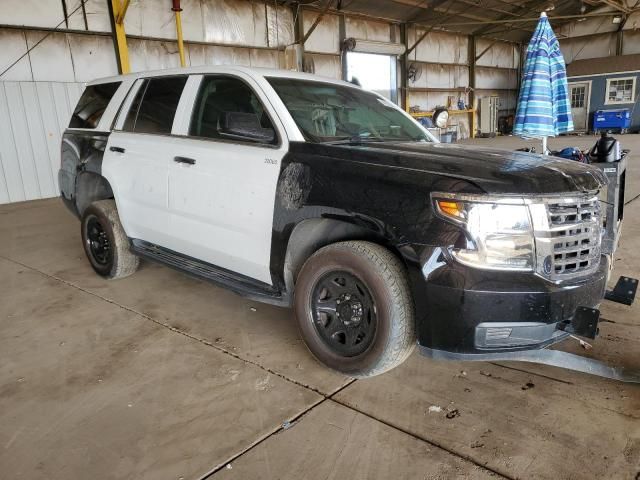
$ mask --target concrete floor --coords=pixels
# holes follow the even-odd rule
[[[78,221],[55,199],[0,206],[0,477],[16,479],[169,479],[220,478],[239,479],[396,478],[439,479],[457,478],[638,479],[640,474],[640,387],[555,368],[523,363],[437,363],[414,354],[402,367],[375,379],[355,381],[328,371],[313,360],[300,341],[290,311],[253,302],[149,262],[132,277],[118,281],[104,281],[92,272],[81,247]],[[604,302],[600,335],[589,355],[616,364],[640,369],[640,300],[631,308]],[[640,275],[640,198],[629,205],[615,274]],[[640,193],[640,135],[621,136],[626,148],[632,148],[627,194],[628,201]],[[551,141],[551,145],[590,146],[594,137],[574,137]],[[511,137],[475,142],[512,149],[525,143]],[[446,408],[459,410],[457,418],[446,418]],[[561,348],[577,352],[575,342]],[[429,412],[433,405],[443,407],[443,412]]]

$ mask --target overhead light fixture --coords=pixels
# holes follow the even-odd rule
[[[612,23],[615,24],[620,24],[622,20],[622,17],[620,16],[614,16],[612,20]]]
[[[551,3],[545,8],[546,13],[547,12],[551,11],[555,9],[555,4]]]
[[[586,9],[586,4],[585,6],[584,1],[581,1],[580,4],[580,13],[585,13]]]

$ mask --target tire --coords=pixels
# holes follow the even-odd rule
[[[93,269],[100,275],[109,279],[124,278],[134,273],[139,267],[139,258],[131,252],[128,239],[121,225],[114,200],[102,200],[94,202],[84,211],[81,222],[81,232],[84,249]]]
[[[308,259],[301,270],[296,282],[294,306],[296,317],[302,338],[310,351],[320,362],[333,369],[347,375],[358,378],[369,377],[381,374],[403,363],[413,351],[416,343],[414,307],[406,271],[401,261],[388,250],[376,244],[363,241],[347,241],[329,245],[320,249]]]

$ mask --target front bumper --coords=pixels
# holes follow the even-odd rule
[[[416,301],[418,344],[428,349],[463,354],[472,354],[529,350],[542,348],[568,337],[564,328],[571,323],[579,307],[597,308],[604,296],[608,269],[608,259],[603,255],[597,271],[584,278],[561,284],[554,284],[531,273],[480,270],[464,266],[450,259],[438,249],[434,249],[421,271],[420,278],[413,274],[412,282]]]

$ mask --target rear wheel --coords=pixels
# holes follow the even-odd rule
[[[386,249],[376,244],[360,241],[350,241],[333,244],[322,248],[308,259],[301,271],[297,281],[295,295],[295,311],[302,337],[309,349],[319,361],[336,370],[354,377],[374,376],[389,370],[402,363],[412,351],[415,345],[415,327],[413,303],[404,266],[398,258]]]
[[[120,222],[114,200],[102,200],[93,203],[84,211],[81,223],[81,230],[83,245],[87,256],[94,270],[101,276],[112,279],[123,278],[132,274],[136,271],[139,265],[139,258],[130,251],[129,242]]]

